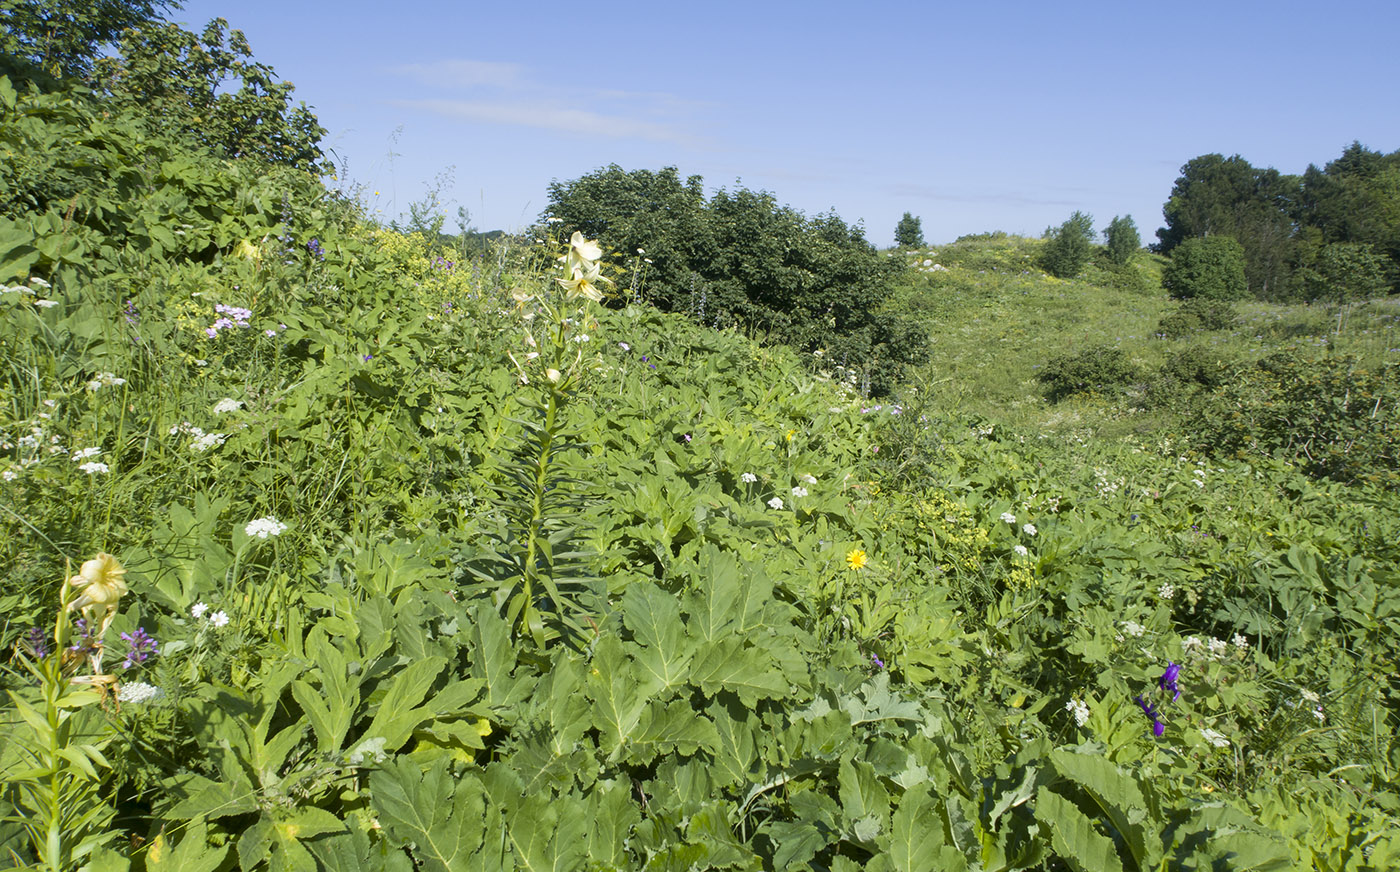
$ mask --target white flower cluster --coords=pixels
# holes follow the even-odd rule
[[[223,398],[214,406],[212,410],[214,414],[223,414],[237,411],[243,407],[243,402],[232,398]]]
[[[1000,520],[1010,525],[1015,525],[1017,520],[1015,515],[1009,512],[1005,512],[1000,515]]]
[[[219,433],[207,433],[200,428],[186,421],[169,429],[169,435],[186,435],[191,437],[190,448],[194,451],[200,453],[206,452],[212,448],[224,443],[227,438],[227,434]]]
[[[248,536],[263,539],[271,537],[276,537],[288,529],[287,525],[280,522],[273,516],[262,517],[248,523],[245,528],[245,532]]]
[[[757,482],[757,476],[750,472],[746,472],[741,474],[740,478],[743,483],[750,484]]]
[[[1236,650],[1242,652],[1248,649],[1248,638],[1236,633],[1231,643],[1214,637],[1204,640],[1196,636],[1191,636],[1182,640],[1182,649],[1185,654],[1200,656],[1203,648],[1206,656],[1212,659],[1222,659],[1228,654],[1232,643]]]
[[[162,697],[164,693],[160,688],[143,682],[123,682],[117,691],[116,698],[119,703],[139,705]]]
[[[1082,700],[1072,699],[1066,703],[1065,707],[1073,716],[1078,726],[1083,727],[1089,719],[1090,715],[1090,709]]]
[[[92,475],[98,473],[106,473],[110,472],[108,464],[95,461],[90,461],[79,466],[79,469],[87,475]]]
[[[792,488],[791,494],[795,497],[806,497],[809,493],[805,487],[797,486]]]
[[[1174,597],[1175,589],[1170,583],[1163,583],[1158,589],[1157,593],[1159,598],[1164,601],[1169,601]]]
[[[102,372],[86,384],[87,390],[95,392],[104,387],[114,386],[118,386],[126,384],[126,379],[117,376],[110,372]]]
[[[1200,732],[1204,739],[1210,744],[1218,748],[1227,748],[1230,744],[1229,740],[1221,733],[1209,728],[1201,728]]]
[[[1122,622],[1123,631],[1128,635],[1134,637],[1142,637],[1146,631],[1144,626],[1132,620]]]
[[[784,505],[782,499],[775,496],[767,502],[767,505],[774,510],[781,510]]]
[[[209,614],[209,606],[202,601],[196,603],[191,609],[192,616],[198,620],[202,620],[207,625],[216,628],[226,627],[230,621],[229,616],[222,609]]]

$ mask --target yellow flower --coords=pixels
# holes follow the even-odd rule
[[[866,552],[859,548],[853,548],[847,552],[845,560],[849,569],[854,570],[859,570],[866,566],[868,562],[868,558]]]
[[[601,276],[600,267],[595,263],[588,263],[585,268],[572,270],[572,279],[561,279],[557,280],[571,298],[581,296],[598,303],[603,300],[604,294],[598,283],[612,284],[611,280]]]
[[[109,610],[115,609],[116,603],[129,591],[124,579],[127,570],[111,555],[101,551],[95,558],[83,563],[79,574],[72,577],[68,583],[81,593],[70,607],[82,610],[94,605]]]
[[[797,431],[794,429],[789,429],[786,434],[786,441],[791,442],[794,438]]]

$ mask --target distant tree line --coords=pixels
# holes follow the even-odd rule
[[[1400,291],[1400,150],[1385,155],[1354,142],[1339,157],[1320,168],[1311,164],[1302,175],[1285,175],[1272,168],[1256,168],[1240,156],[1202,155],[1184,164],[1164,208],[1165,226],[1158,230],[1156,250],[1181,263],[1164,275],[1164,283],[1176,282],[1175,296],[1193,296],[1197,285],[1188,275],[1213,275],[1200,295],[1225,299],[1249,296],[1276,301],[1355,300]]]
[[[860,371],[873,394],[888,391],[897,383],[906,365],[926,359],[928,339],[922,328],[879,311],[890,276],[903,265],[875,250],[859,225],[848,225],[833,212],[810,217],[777,202],[771,193],[740,188],[705,195],[701,176],[681,179],[676,168],[627,171],[613,164],[572,181],[551,183],[546,219],[555,223],[555,232],[566,236],[576,230],[603,242],[624,258],[647,264],[641,297],[664,310],[685,312],[704,324],[741,327],[806,352],[819,352],[826,362]]]

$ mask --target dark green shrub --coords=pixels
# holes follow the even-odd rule
[[[859,225],[848,225],[833,213],[810,217],[778,203],[771,193],[743,189],[717,192],[706,202],[698,175],[682,184],[675,168],[628,172],[614,165],[571,182],[551,184],[549,214],[564,237],[576,229],[629,256],[641,248],[653,262],[643,296],[663,310],[686,312],[704,325],[740,326],[803,351],[826,350],[825,359],[866,371],[873,393],[890,389],[902,368],[926,355],[927,338],[921,328],[880,312],[890,277],[902,268],[898,262],[875,251]]]
[[[1094,346],[1083,351],[1054,358],[1047,363],[1036,379],[1044,386],[1046,398],[1055,403],[1075,394],[1098,394],[1117,393],[1141,380],[1141,373],[1121,349],[1107,346]]]
[[[1163,269],[1162,286],[1176,299],[1204,298],[1219,300],[1237,300],[1247,297],[1248,286],[1246,281],[1244,252],[1240,244],[1230,237],[1212,236],[1186,239],[1173,250],[1170,263]]]
[[[1302,299],[1310,302],[1321,300],[1344,303],[1384,296],[1390,293],[1391,285],[1388,273],[1388,259],[1376,254],[1370,244],[1332,243],[1321,246],[1308,264],[1299,270],[1295,277]]]
[[[1179,338],[1199,333],[1234,329],[1240,326],[1240,318],[1228,301],[1206,298],[1191,298],[1181,302],[1176,309],[1162,318],[1158,326],[1158,334],[1164,338]]]
[[[1061,278],[1072,278],[1080,273],[1087,264],[1093,251],[1093,238],[1095,234],[1092,225],[1092,216],[1077,211],[1058,228],[1048,231],[1048,239],[1042,251],[1040,262],[1043,269],[1051,275]]]
[[[1194,415],[1202,402],[1233,379],[1236,367],[1234,360],[1221,355],[1218,349],[1204,346],[1195,346],[1177,352],[1170,356],[1148,382],[1145,397],[1145,405],[1154,408],[1170,408],[1186,416]]]
[[[1372,483],[1388,487],[1400,486],[1400,368],[1389,364],[1376,370],[1362,369],[1352,357],[1303,358],[1291,351],[1276,353],[1225,382],[1214,403],[1188,421],[1195,442],[1203,450],[1213,450],[1244,457],[1262,455],[1291,460],[1312,476],[1346,482]]]

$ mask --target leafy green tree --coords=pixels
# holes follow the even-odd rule
[[[550,204],[544,217],[559,222],[555,232],[566,239],[576,229],[591,239],[600,239],[619,256],[630,259],[643,250],[650,263],[645,290],[647,299],[666,311],[687,310],[691,291],[698,281],[693,264],[708,262],[714,250],[701,176],[692,176],[682,182],[675,167],[666,167],[658,171],[642,170],[627,171],[614,164],[571,181],[553,181],[549,187]]]
[[[93,72],[95,83],[115,106],[138,108],[154,127],[186,137],[227,158],[247,157],[306,170],[322,170],[323,155],[318,143],[325,132],[305,103],[292,106],[293,83],[278,80],[271,66],[253,61],[251,47],[241,31],[229,29],[228,22],[218,17],[198,35],[167,22],[149,23],[124,33],[116,55],[97,60]]]
[[[1392,283],[1400,277],[1400,149],[1387,155],[1369,149],[1354,141],[1340,157],[1319,168],[1310,165],[1304,174],[1296,215],[1298,222],[1315,234],[1322,244],[1337,243],[1371,245],[1375,253],[1388,258]]]
[[[1300,188],[1296,176],[1285,176],[1273,169],[1257,169],[1237,154],[1227,159],[1218,153],[1196,157],[1183,166],[1163,210],[1166,226],[1157,231],[1159,253],[1169,254],[1187,239],[1220,235],[1231,236],[1239,242],[1245,254],[1247,279],[1250,290],[1261,299],[1279,295],[1288,283],[1291,262],[1294,257],[1294,220],[1291,214]]]
[[[906,211],[895,228],[895,241],[897,246],[903,248],[921,247],[925,244],[921,226],[921,219]]]
[[[125,30],[158,21],[161,10],[181,7],[178,0],[0,0],[0,55],[10,55],[53,77],[87,78],[105,49],[114,44]]]
[[[875,250],[859,225],[848,225],[833,213],[809,217],[779,203],[771,193],[742,188],[718,191],[706,202],[701,178],[693,175],[683,184],[676,169],[625,171],[614,165],[571,182],[554,182],[550,187],[551,204],[545,215],[565,238],[576,229],[629,257],[642,250],[653,262],[646,288],[646,299],[666,310],[687,312],[704,324],[735,324],[764,332],[771,341],[786,343],[805,351],[825,350],[824,359],[865,369],[875,394],[892,389],[902,367],[927,355],[927,337],[922,329],[879,312],[888,279],[898,266]]]
[[[1235,240],[1225,235],[1186,239],[1174,249],[1170,262],[1163,270],[1162,285],[1175,299],[1190,299],[1197,298],[1227,301],[1242,299],[1248,295],[1243,247]]]
[[[1104,230],[1107,258],[1114,264],[1120,266],[1126,265],[1142,245],[1139,233],[1131,216],[1115,217]]]
[[[1061,278],[1071,278],[1079,274],[1087,264],[1093,251],[1094,230],[1092,216],[1076,210],[1060,227],[1048,231],[1048,239],[1042,251],[1040,261],[1042,268],[1051,275]]]

